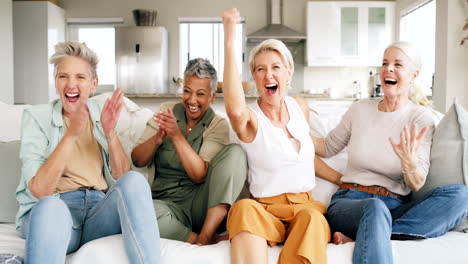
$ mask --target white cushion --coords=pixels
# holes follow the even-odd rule
[[[310,124],[309,122],[310,129],[310,133],[312,136],[324,138],[341,120],[341,116],[337,117],[331,119],[315,111],[310,111]],[[328,206],[334,193],[338,190],[338,186],[335,184],[316,176],[316,185],[312,192],[314,200],[319,201]],[[344,173],[346,167],[348,154],[345,149],[333,157],[327,158],[321,158],[326,164],[340,173]]]
[[[131,161],[131,153],[137,142],[140,137],[145,130],[147,121],[152,117],[153,113],[152,111],[146,108],[141,108],[136,104],[128,98],[124,97],[124,106],[120,114],[119,120],[116,126],[115,130],[121,142],[122,146],[130,161]],[[108,93],[104,93],[94,97],[93,98],[100,101],[105,102],[105,100],[111,97],[113,93],[109,92]],[[148,178],[148,173],[146,168],[140,168],[134,167],[132,163],[132,169],[140,172]]]
[[[395,263],[409,264],[418,263],[465,263],[468,258],[468,251],[464,250],[468,247],[468,234],[457,232],[450,232],[441,237],[423,240],[407,241],[392,241],[393,254]],[[228,241],[219,242],[218,244],[206,246],[198,246],[178,241],[165,239],[161,239],[161,264],[177,264],[181,263],[207,264],[230,263],[230,245]],[[66,264],[80,264],[89,263],[112,264],[128,264],[129,262],[125,254],[123,241],[121,234],[102,238],[89,242],[80,248],[76,253],[67,256]],[[351,264],[353,250],[355,242],[351,242],[341,245],[336,245],[329,243],[327,247],[327,263],[334,264]],[[276,264],[282,247],[278,245],[274,247],[268,247],[268,264]]]
[[[8,142],[18,140],[20,140],[21,134],[21,122],[23,110],[31,106],[29,105],[14,105],[6,104],[0,101],[0,112],[2,116],[2,122],[0,122],[0,142]]]

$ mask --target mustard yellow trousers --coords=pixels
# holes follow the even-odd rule
[[[323,214],[326,212],[326,207],[321,203],[312,199],[312,195],[308,192],[302,193],[288,193],[266,198],[246,199],[241,200],[235,203],[230,210],[228,215],[227,228],[231,239],[239,233],[246,231],[264,238],[271,247],[279,243],[285,243],[278,259],[279,264],[308,263],[319,264],[326,263],[326,249],[331,236],[329,226]]]

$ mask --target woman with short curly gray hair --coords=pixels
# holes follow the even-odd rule
[[[156,179],[152,182],[153,200],[162,237],[200,245],[211,244],[222,238],[215,233],[225,217],[231,205],[236,201],[243,187],[246,175],[247,166],[244,152],[237,144],[229,144],[229,126],[227,120],[214,112],[210,105],[215,100],[217,79],[217,72],[207,59],[198,58],[188,61],[184,74],[184,83],[181,103],[173,104],[162,104],[160,112],[154,114],[153,118],[148,121],[146,129],[132,153],[132,159],[134,164],[139,167],[156,164]]]
[[[209,60],[201,58],[197,58],[189,61],[184,72],[184,79],[186,79],[194,75],[200,78],[205,78],[210,80],[210,85],[212,94],[213,93],[215,93],[217,89],[217,79],[218,81],[217,72],[216,70],[213,66],[209,61]]]

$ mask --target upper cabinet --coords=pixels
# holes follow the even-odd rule
[[[368,1],[364,2],[346,1],[348,2],[330,1],[325,2],[307,2],[307,66],[380,66],[384,49],[394,40],[394,2]]]

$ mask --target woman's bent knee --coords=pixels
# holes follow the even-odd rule
[[[48,234],[69,232],[73,226],[73,222],[72,217],[67,205],[60,198],[53,196],[48,196],[39,200],[33,208],[30,213],[28,222],[30,226],[26,227],[25,233],[30,233],[33,229],[36,233],[39,231],[44,234]]]
[[[135,171],[128,171],[128,172],[124,174],[120,177],[116,183],[118,187],[124,191],[124,192],[128,191],[137,192],[150,192],[149,184],[145,177],[140,173]]]
[[[71,216],[67,205],[60,198],[53,196],[47,196],[40,199],[34,206],[31,212],[33,218],[44,218],[49,219],[52,221],[62,215],[67,216]]]
[[[261,205],[259,203],[252,199],[243,199],[238,201],[231,207],[230,211],[241,212],[247,211],[248,212],[252,210],[256,210],[254,209]]]

